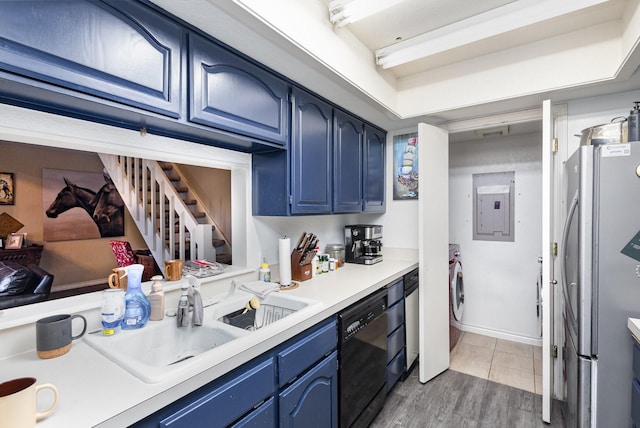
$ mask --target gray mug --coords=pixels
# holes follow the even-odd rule
[[[55,315],[40,319],[36,323],[36,332],[37,352],[39,357],[43,359],[54,358],[65,354],[70,350],[72,341],[81,337],[85,334],[87,327],[87,323],[86,318],[81,315],[68,315]],[[82,332],[74,337],[72,333],[72,320],[79,317],[83,322]]]

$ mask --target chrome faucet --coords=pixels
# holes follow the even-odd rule
[[[186,275],[190,284],[183,284],[181,288],[181,294],[176,315],[178,327],[188,327],[191,320],[194,326],[202,326],[203,322],[203,305],[202,298],[197,286],[196,279],[190,275]],[[190,321],[190,312],[194,312],[193,313]]]

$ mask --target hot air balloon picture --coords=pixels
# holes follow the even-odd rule
[[[394,136],[394,174],[393,197],[394,200],[418,199],[419,190],[418,187],[419,165],[418,160],[418,146],[417,133]]]

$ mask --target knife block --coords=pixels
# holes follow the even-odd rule
[[[311,279],[312,275],[312,264],[300,264],[302,253],[298,251],[294,250],[291,255],[292,280],[299,281],[305,281]]]

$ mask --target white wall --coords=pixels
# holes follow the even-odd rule
[[[516,136],[455,143],[450,143],[449,198],[450,219],[449,232],[450,242],[460,244],[463,267],[465,292],[465,303],[463,319],[463,329],[505,339],[534,343],[538,341],[536,310],[536,281],[539,269],[538,259],[541,245],[541,171],[541,134],[535,133]],[[472,174],[515,170],[515,242],[473,241]]]

